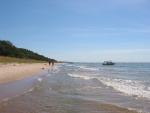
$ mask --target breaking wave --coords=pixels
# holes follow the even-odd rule
[[[95,79],[95,78],[105,85],[113,88],[118,91],[123,93],[127,95],[135,96],[139,97],[146,98],[150,99],[150,83],[145,82],[141,81],[127,80],[123,79],[109,78],[94,76],[90,76],[79,74],[67,74],[72,77],[79,78],[87,80]]]

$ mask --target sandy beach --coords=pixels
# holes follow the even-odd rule
[[[17,63],[13,63],[11,64],[0,64],[0,84],[16,80],[19,80],[27,77],[32,76],[41,72],[45,70],[51,69],[52,67],[45,63],[21,63],[22,64]]]

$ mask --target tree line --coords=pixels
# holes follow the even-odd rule
[[[27,49],[22,48],[18,48],[13,45],[10,41],[0,40],[0,56],[14,57],[16,58],[31,59],[37,60],[46,61],[50,60],[56,62],[56,60],[54,59],[49,58],[39,54]]]

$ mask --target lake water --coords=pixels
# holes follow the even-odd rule
[[[29,78],[0,85],[0,112],[5,113],[130,113],[139,112],[150,113],[150,63],[117,63],[112,66],[103,66],[102,63],[75,63],[73,64],[58,64],[53,67],[53,70],[49,70]]]

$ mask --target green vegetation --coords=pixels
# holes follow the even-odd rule
[[[57,62],[56,60],[52,59],[49,58],[42,55],[39,55],[39,54],[29,50],[22,48],[18,48],[13,45],[10,41],[0,40],[0,56],[6,56],[4,57],[0,57],[0,62],[4,62],[4,60],[9,62],[13,62],[11,61],[15,62],[16,60],[20,62],[28,62],[30,59],[31,63],[32,61],[35,62],[39,61],[39,62],[43,61],[47,61],[50,60],[56,62]],[[16,59],[15,61],[15,58],[19,58],[21,59]],[[12,57],[14,58],[10,58],[11,57]],[[22,60],[23,61],[19,61],[21,60]]]
[[[33,60],[27,59],[16,58],[8,57],[0,56],[0,63],[15,63],[13,62],[20,63],[46,63],[46,61]]]

